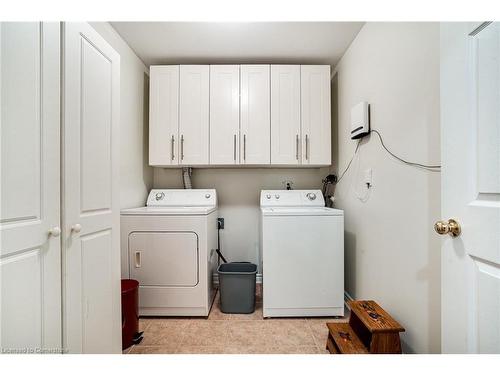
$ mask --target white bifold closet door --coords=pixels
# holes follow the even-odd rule
[[[85,23],[66,23],[63,27],[63,74],[64,78],[63,93],[64,110],[63,123],[63,223],[63,323],[63,345],[71,353],[121,353],[120,269],[118,179],[119,175],[118,154],[120,57],[95,30]]]
[[[0,162],[1,166],[0,191],[0,350],[4,352],[61,352],[61,295],[60,196],[60,79],[60,25],[56,23],[30,23],[6,22],[0,24],[0,115]]]

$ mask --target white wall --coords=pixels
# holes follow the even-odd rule
[[[144,205],[147,195],[153,184],[153,168],[148,165],[148,119],[149,111],[148,107],[149,87],[148,69],[112,27],[109,23],[95,22],[91,24],[120,55],[121,67],[120,80],[121,90],[121,102],[120,135],[119,133],[121,147],[120,152],[120,202],[121,208],[126,208]]]
[[[193,170],[192,180],[194,188],[216,188],[218,197],[219,217],[225,217],[225,228],[221,233],[221,247],[224,255],[228,261],[248,261],[259,264],[259,230],[260,210],[259,205],[260,193],[261,189],[283,189],[282,181],[289,180],[294,182],[293,189],[304,189],[319,188],[323,177],[322,170],[317,168],[305,169],[236,168],[220,169],[209,168],[203,169],[197,168]],[[168,169],[154,168],[154,188],[182,188],[181,169]]]
[[[375,299],[407,329],[402,336],[405,351],[421,353],[440,352],[440,240],[433,230],[433,223],[440,215],[440,175],[405,165],[393,159],[382,149],[377,137],[374,133],[370,138],[365,138],[349,170],[336,189],[336,206],[345,210],[345,266],[346,290],[354,299]],[[411,160],[429,164],[439,164],[440,156],[439,89],[439,25],[435,23],[368,23],[362,29],[335,69],[338,73],[333,82],[333,103],[338,116],[334,121],[334,134],[338,136],[337,148],[334,152],[335,167],[343,171],[353,154],[357,142],[350,140],[350,108],[360,101],[368,101],[371,106],[371,126],[382,133],[386,145],[397,154]],[[373,168],[373,187],[367,201],[363,203],[358,197],[364,198],[366,190],[363,183],[364,171],[368,168]]]

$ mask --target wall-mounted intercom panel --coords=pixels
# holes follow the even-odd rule
[[[363,137],[369,134],[370,130],[370,114],[369,112],[370,108],[368,102],[361,102],[351,108],[351,139],[358,139]]]

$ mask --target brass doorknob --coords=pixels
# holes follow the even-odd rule
[[[461,229],[460,225],[457,221],[453,219],[449,219],[446,223],[446,221],[437,221],[434,226],[435,231],[439,234],[442,235],[448,234],[452,236],[453,237],[458,237],[461,233]]]

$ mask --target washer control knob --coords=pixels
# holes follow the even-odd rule
[[[271,199],[271,195],[269,194],[267,194],[266,197],[267,199]]]
[[[316,194],[314,193],[309,193],[306,195],[308,199],[312,201],[316,199]]]
[[[280,197],[279,193],[278,195],[277,193],[275,196],[276,199],[279,199]]]
[[[158,192],[157,194],[156,192],[155,199],[158,201],[164,198],[165,194],[162,192]]]
[[[205,198],[208,199],[212,196],[211,195],[207,193],[206,195],[205,193]]]

